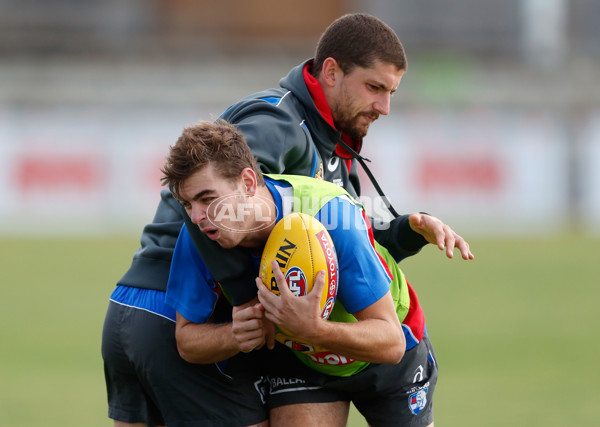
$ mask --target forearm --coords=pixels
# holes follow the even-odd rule
[[[239,352],[239,348],[232,334],[232,323],[216,324],[196,324],[191,322],[177,328],[176,335],[178,350],[182,358],[190,363],[205,364],[215,363],[230,358]]]
[[[301,297],[294,296],[288,288],[283,275],[276,262],[273,262],[274,272],[280,291],[279,297],[275,295],[257,278],[258,297],[265,311],[266,318],[303,341],[356,360],[368,362],[396,364],[401,360],[405,349],[405,339],[390,291],[386,292],[380,299],[359,311],[352,313],[358,322],[344,322],[326,321],[321,318],[320,300],[325,283],[323,271],[318,273],[314,287],[309,294]]]
[[[404,354],[405,346],[405,340],[401,328],[385,320],[377,319],[367,319],[353,323],[344,323],[328,321],[322,321],[318,329],[314,330],[312,334],[307,334],[306,339],[310,342],[334,352],[353,359],[367,362],[395,364],[399,362]]]

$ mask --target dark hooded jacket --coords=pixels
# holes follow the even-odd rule
[[[345,151],[338,147],[342,135],[324,119],[315,105],[305,82],[303,71],[310,60],[295,67],[281,80],[279,89],[270,89],[248,96],[232,106],[223,113],[221,118],[236,125],[242,132],[259,163],[261,170],[266,173],[291,174],[322,178],[342,186],[353,196],[360,197],[360,186],[356,159],[344,155]],[[118,284],[166,291],[170,263],[176,239],[183,222],[187,223],[191,237],[212,274],[236,306],[256,297],[255,277],[256,273],[252,260],[245,251],[234,249],[225,249],[202,234],[189,218],[183,209],[167,190],[163,190],[155,218],[143,231],[140,249],[135,253],[131,267]],[[397,261],[416,253],[427,243],[422,236],[412,231],[408,223],[408,214],[395,218],[391,223],[374,224],[374,234],[379,243],[386,247]],[[359,152],[362,141],[357,141],[354,149]]]

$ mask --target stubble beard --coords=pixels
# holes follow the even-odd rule
[[[378,115],[371,112],[362,112],[350,117],[346,117],[343,115],[338,115],[338,119],[334,121],[336,129],[348,135],[354,139],[361,139],[366,136],[371,123],[365,122],[362,126],[358,124],[361,120],[365,120],[367,116],[371,117],[373,121],[377,119]]]

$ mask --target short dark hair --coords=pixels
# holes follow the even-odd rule
[[[164,165],[161,169],[162,174],[161,183],[168,186],[175,199],[182,200],[179,190],[183,182],[196,172],[210,163],[212,163],[215,169],[223,178],[232,180],[239,177],[244,168],[250,168],[254,170],[259,185],[264,184],[264,179],[258,167],[257,162],[242,133],[233,125],[223,120],[218,120],[214,122],[203,121],[193,126],[186,127],[176,142],[171,148]]]
[[[377,59],[387,64],[393,64],[400,70],[406,70],[407,66],[406,57],[403,46],[393,29],[378,18],[364,13],[346,14],[334,21],[321,36],[316,48],[314,62],[312,68],[312,73],[316,78],[320,74],[324,61],[330,57],[335,59],[345,74],[349,73],[356,67],[368,68],[372,67]]]

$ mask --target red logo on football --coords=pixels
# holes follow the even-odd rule
[[[331,313],[337,294],[338,268],[337,255],[330,237],[326,230],[323,230],[316,234],[326,259],[328,280],[327,299],[322,311],[321,316],[323,319],[327,319]]]
[[[304,273],[300,268],[296,266],[292,266],[287,272],[285,276],[287,284],[289,288],[295,296],[304,296],[306,293],[307,285],[307,281],[306,277]]]

